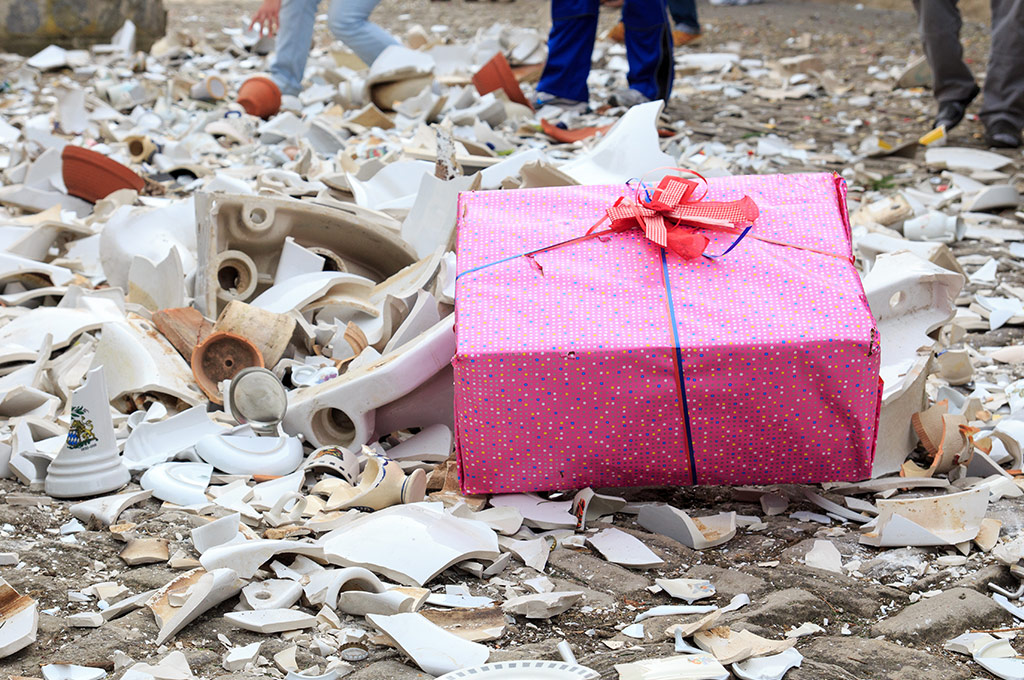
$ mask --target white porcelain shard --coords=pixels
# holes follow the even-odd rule
[[[71,664],[49,664],[41,666],[41,669],[44,680],[100,680],[107,675],[106,671],[101,668]]]
[[[925,152],[925,163],[936,168],[956,170],[999,170],[1012,162],[1011,158],[1000,154],[984,150],[960,147],[928,147]]]
[[[153,496],[161,500],[183,506],[201,504],[207,501],[205,492],[213,472],[213,466],[205,463],[170,462],[155,465],[144,473],[140,481],[141,488],[153,491]]]
[[[650,171],[675,167],[675,159],[660,150],[657,128],[657,121],[663,107],[663,101],[653,101],[630,108],[593,148],[559,167],[560,170],[582,184],[621,184],[632,178],[638,177],[655,183],[661,178]]]
[[[465,503],[461,502],[452,507],[449,511],[453,516],[467,519],[471,519],[483,522],[499,533],[509,537],[516,534],[522,526],[523,518],[517,509],[510,506],[502,506],[474,512]]]
[[[365,446],[363,450],[366,462],[359,485],[353,487],[347,484],[339,484],[324,506],[327,511],[353,508],[372,511],[405,502],[416,503],[424,499],[426,484],[425,472],[420,470],[407,477],[399,465],[392,460],[377,453]]]
[[[248,501],[254,509],[262,511],[270,510],[277,503],[279,499],[288,494],[297,492],[302,488],[305,476],[305,470],[300,470],[290,474],[256,484],[252,489],[252,498]]]
[[[619,680],[660,680],[664,679],[679,680],[728,680],[730,676],[728,671],[710,654],[688,654],[658,659],[651,659],[623,664],[615,664],[614,668],[618,673]]]
[[[990,493],[986,487],[980,487],[968,491],[932,497],[881,499],[876,502],[880,514],[874,524],[866,527],[870,530],[859,538],[861,543],[883,547],[947,545],[951,546],[974,539],[978,535],[987,510]]]
[[[133,257],[128,272],[128,290],[126,298],[128,302],[140,304],[151,312],[163,309],[183,307],[185,303],[185,275],[180,255],[176,249],[170,249],[162,261],[154,262],[144,257]]]
[[[966,225],[961,217],[934,210],[905,221],[902,228],[905,238],[911,241],[919,241],[949,244],[962,239],[965,233]]]
[[[842,573],[842,557],[838,550],[831,541],[823,540],[815,540],[813,547],[806,555],[803,562],[808,566],[838,573]]]
[[[257,610],[232,612],[224,614],[224,618],[236,626],[248,630],[261,633],[273,633],[291,631],[314,627],[316,623],[316,617],[301,611],[290,609],[261,609]]]
[[[153,613],[161,630],[157,637],[157,645],[162,644],[171,638],[185,626],[206,611],[238,593],[244,584],[235,571],[227,568],[219,569],[209,572],[201,568],[197,568],[178,576],[153,594],[146,603]],[[169,599],[175,595],[184,595],[184,602],[176,607],[170,604]]]
[[[664,564],[664,560],[660,558],[637,538],[625,532],[615,528],[609,528],[601,531],[588,538],[588,543],[599,552],[609,562],[633,568],[648,569]]]
[[[259,655],[259,652],[262,642],[259,641],[242,647],[234,647],[228,650],[222,661],[222,667],[228,671],[236,671],[244,669],[247,664],[254,663]]]
[[[736,663],[732,665],[733,674],[741,680],[782,680],[790,669],[800,667],[803,660],[803,655],[793,647],[778,654],[762,657],[749,659],[741,663]]]
[[[283,436],[258,437],[241,435],[207,435],[196,442],[195,451],[200,458],[222,471],[231,474],[286,475],[296,470],[303,462],[303,452],[302,443],[297,437]]]
[[[164,395],[173,403],[178,400],[192,407],[206,401],[194,380],[192,370],[175,348],[155,328],[149,320],[130,318],[125,322],[104,324],[95,350],[92,367],[103,367],[111,403],[124,410],[142,395]]]
[[[563,613],[583,599],[584,593],[580,591],[559,591],[553,592],[524,595],[507,599],[502,605],[502,609],[507,613],[520,615],[530,619],[548,619]]]
[[[410,438],[391,448],[386,451],[387,458],[397,461],[414,460],[435,463],[446,461],[453,450],[453,437],[452,430],[445,425],[438,423],[424,428]]]
[[[286,432],[304,434],[307,442],[315,446],[338,445],[350,448],[369,442],[379,436],[410,427],[425,427],[439,423],[451,427],[453,423],[453,389],[451,361],[455,351],[454,315],[450,315],[430,329],[387,356],[320,385],[294,390],[289,394],[289,406],[283,425]]]
[[[624,498],[614,496],[598,494],[588,487],[577,492],[573,499],[571,512],[577,519],[577,531],[583,530],[588,522],[606,515],[611,515],[617,512],[627,504]]]
[[[390,507],[349,523],[332,532],[323,539],[324,555],[332,563],[344,566],[361,566],[407,585],[422,586],[448,567],[458,562],[478,558],[495,560],[498,556],[498,545],[493,531],[485,523],[453,517],[434,504],[420,503]]]
[[[535,494],[499,494],[491,497],[490,504],[495,507],[515,507],[524,518],[524,524],[543,530],[576,528],[577,519],[571,514],[572,501],[548,501]]]
[[[654,583],[673,598],[684,600],[689,603],[715,595],[716,589],[710,581],[702,579],[692,579],[678,578],[676,579],[656,579]]]
[[[324,558],[324,548],[317,544],[288,540],[258,539],[212,547],[200,556],[200,562],[208,571],[228,567],[236,571],[239,577],[247,579],[252,578],[261,566],[277,555],[285,553],[304,555],[320,559]]]
[[[125,443],[123,460],[130,470],[136,471],[147,469],[159,463],[165,462],[190,449],[203,437],[224,432],[225,428],[211,420],[207,414],[205,405],[198,405],[161,421],[140,423],[131,433]]]
[[[435,164],[425,161],[413,160],[390,163],[367,180],[362,180],[353,174],[348,174],[348,180],[357,205],[378,210],[399,209],[411,210],[416,200],[415,189],[420,186],[423,176],[433,174]]]
[[[753,657],[781,653],[797,644],[795,639],[777,641],[764,638],[746,630],[736,631],[724,626],[707,630],[699,631],[694,634],[694,640],[697,645],[714,656],[720,663],[727,664],[740,662]]]
[[[445,630],[416,613],[404,613],[389,616],[371,614],[366,617],[368,621],[390,637],[402,652],[411,658],[422,670],[431,675],[438,676],[465,668],[486,664],[491,652],[486,646],[466,640]]]
[[[712,605],[660,605],[652,608],[639,614],[634,618],[634,622],[640,622],[650,618],[662,616],[672,616],[694,614],[705,614],[717,610],[719,607]]]
[[[297,582],[286,579],[270,579],[250,584],[242,588],[241,600],[253,610],[266,609],[287,609],[296,603],[302,595],[303,589]]]
[[[310,303],[329,294],[339,295],[344,293],[359,298],[367,298],[375,285],[371,280],[357,274],[329,271],[318,271],[293,276],[271,287],[250,302],[251,305],[274,313],[285,314],[297,309],[302,309]]]
[[[401,235],[415,250],[417,257],[423,258],[432,254],[440,247],[447,251],[453,249],[459,193],[472,190],[479,180],[476,176],[457,177],[447,181],[436,177],[432,174],[424,174],[421,178],[416,198],[401,227]]]
[[[193,528],[191,534],[193,546],[201,555],[211,548],[218,546],[243,542],[246,538],[240,534],[239,527],[241,518],[239,513],[233,513]]]
[[[543,537],[527,540],[518,540],[504,536],[499,536],[498,541],[500,549],[511,553],[526,565],[543,573],[551,551],[551,544],[548,539]]]
[[[1024,680],[1024,658],[1019,657],[1009,641],[1004,639],[999,639],[988,643],[973,653],[973,660],[994,675],[1005,680]]]
[[[300,275],[323,270],[325,262],[325,258],[298,244],[291,236],[285,238],[285,242],[282,248],[281,255],[275,272],[274,283],[278,284]]]
[[[84,523],[88,524],[94,521],[105,527],[116,524],[119,516],[127,508],[149,498],[153,495],[151,491],[144,490],[133,492],[97,498],[71,505],[68,509],[70,514]]]
[[[37,602],[29,596],[20,594],[4,580],[0,577],[0,659],[9,656],[33,643],[36,638],[38,622]]]
[[[723,544],[732,538],[736,532],[736,513],[732,512],[701,518],[692,518],[681,510],[667,505],[645,505],[639,512],[637,522],[647,530],[669,537],[693,549],[701,550]]]
[[[48,495],[62,498],[91,496],[116,490],[130,481],[130,473],[120,460],[110,412],[110,407],[102,368],[96,368],[89,372],[84,384],[73,393],[71,404],[71,426],[64,446],[48,468],[45,489]]]

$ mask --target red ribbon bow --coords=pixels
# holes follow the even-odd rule
[[[696,181],[676,176],[665,176],[645,202],[637,195],[636,201],[631,203],[621,199],[607,211],[611,231],[624,231],[641,225],[647,238],[658,245],[669,249],[685,259],[692,259],[702,255],[710,240],[705,235],[687,227],[720,229],[730,231],[742,225],[749,225],[759,216],[759,208],[748,195],[736,201],[721,202],[701,200],[706,193],[697,198],[691,198],[698,185]]]

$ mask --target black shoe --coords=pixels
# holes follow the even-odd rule
[[[985,126],[985,141],[988,146],[1000,148],[1019,148],[1022,143],[1020,129],[1008,121],[1004,120],[999,120]]]
[[[975,85],[974,89],[967,99],[961,100],[939,102],[939,108],[937,116],[934,123],[934,127],[945,126],[946,131],[949,132],[959,124],[964,116],[967,108],[980,92],[980,89]]]

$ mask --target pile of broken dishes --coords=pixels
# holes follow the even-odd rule
[[[128,24],[110,44],[90,53],[51,47],[26,60],[6,58],[0,127],[0,369],[0,622],[0,655],[23,675],[62,679],[178,680],[222,671],[268,677],[335,678],[380,666],[382,677],[414,677],[408,665],[443,678],[510,677],[518,662],[535,677],[649,680],[662,677],[772,679],[826,656],[814,635],[836,644],[845,635],[945,642],[885,623],[946,596],[941,587],[983,572],[996,583],[988,621],[1024,621],[1021,523],[1012,500],[1024,496],[1024,349],[997,336],[1024,323],[1018,159],[976,149],[892,144],[868,135],[860,148],[809,149],[772,134],[728,146],[662,117],[660,103],[590,114],[531,110],[527,93],[546,55],[541,33],[496,26],[464,44],[445,44],[418,26],[368,68],[342,50],[312,60],[308,87],[267,121],[246,115],[229,95],[265,65],[266,41],[236,30],[225,53],[170,37],[136,56]],[[733,489],[696,497],[631,490],[622,497],[592,490],[472,497],[461,495],[453,452],[454,232],[459,191],[623,182],[663,166],[688,166],[707,176],[830,168],[839,162],[851,187],[851,226],[869,302],[879,325],[885,389],[873,479],[856,483]],[[679,92],[748,91],[767,101],[846,92],[810,54],[770,63],[731,53],[685,54],[679,63]],[[955,621],[947,647],[999,677],[1022,677],[1008,632],[968,617]],[[77,547],[90,559],[58,565],[70,574],[65,593],[39,586],[43,562],[68,559]],[[796,587],[768,588],[796,572],[829,593],[829,610],[806,604]],[[605,86],[623,74],[621,47],[601,42],[597,53]],[[868,610],[834,591],[864,586],[878,596]],[[552,643],[570,638],[582,663]]]

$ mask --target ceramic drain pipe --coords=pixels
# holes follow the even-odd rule
[[[376,436],[407,427],[424,427],[439,423],[452,426],[453,400],[450,362],[455,352],[454,315],[450,315],[413,340],[371,364],[319,385],[292,391],[283,424],[284,430],[290,434],[303,434],[308,442],[317,447],[332,445],[354,448],[373,440]]]

